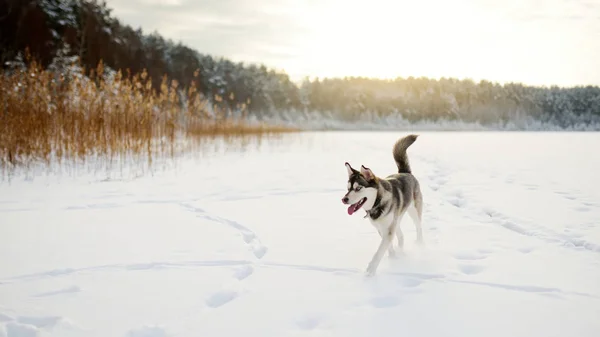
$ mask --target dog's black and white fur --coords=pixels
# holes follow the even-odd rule
[[[383,256],[387,250],[390,256],[395,256],[395,251],[393,247],[394,234],[398,240],[398,246],[401,252],[404,244],[404,237],[399,225],[405,213],[409,214],[415,224],[417,233],[417,242],[422,244],[423,238],[421,225],[422,215],[423,199],[418,181],[412,173],[406,152],[407,148],[415,142],[417,135],[409,135],[398,140],[393,147],[393,157],[398,168],[398,173],[390,175],[385,178],[379,178],[368,168],[361,165],[360,171],[355,170],[349,163],[345,163],[348,173],[348,191],[341,201],[345,204],[349,204],[348,212],[349,216],[361,208],[366,211],[366,216],[381,235],[381,242],[366,270],[368,276],[374,275]]]

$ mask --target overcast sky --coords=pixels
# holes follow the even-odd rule
[[[236,61],[259,63],[285,71],[295,79],[305,76],[364,76],[379,77],[414,76],[471,78],[475,80],[485,79],[502,83],[511,81],[543,85],[600,84],[600,0],[380,0],[106,0],[116,17],[135,28],[141,26],[147,33],[155,30],[165,37],[180,41],[202,53],[226,57]]]

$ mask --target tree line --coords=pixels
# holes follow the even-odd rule
[[[76,59],[83,69],[95,69],[101,60],[107,72],[119,70],[132,74],[147,72],[157,91],[164,79],[175,80],[184,88],[193,84],[206,98],[216,104],[234,111],[242,107],[255,116],[273,116],[283,112],[291,114],[309,111],[330,112],[347,120],[358,119],[365,114],[383,117],[393,113],[411,121],[439,119],[486,123],[532,118],[562,126],[600,123],[600,88],[596,86],[581,86],[568,88],[527,86],[519,83],[498,84],[487,81],[462,80],[450,78],[437,79],[408,77],[388,80],[350,77],[344,78],[306,79],[296,85],[285,72],[273,70],[262,64],[246,64],[201,53],[181,43],[166,39],[156,32],[145,33],[141,28],[133,28],[114,17],[104,1],[92,0],[0,0],[0,61],[5,72],[17,62],[24,62],[25,51],[47,68],[58,67],[67,58]]]

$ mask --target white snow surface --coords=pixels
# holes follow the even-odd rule
[[[346,190],[346,160],[356,168],[363,164],[382,177],[396,170],[391,153],[393,142],[407,132],[351,132],[299,132],[279,141],[266,141],[241,151],[218,152],[182,158],[176,166],[141,176],[106,179],[102,174],[38,175],[33,179],[18,177],[0,183],[0,336],[166,337],[171,336],[413,336],[510,337],[600,336],[600,133],[423,132],[409,150],[411,165],[424,193],[424,247],[415,244],[415,230],[409,216],[400,224],[405,236],[405,255],[392,259],[386,254],[375,276],[366,278],[364,271],[379,243],[379,235],[360,211],[349,217],[341,200]]]

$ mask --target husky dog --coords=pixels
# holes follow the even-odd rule
[[[385,178],[378,177],[368,168],[361,164],[360,171],[355,170],[348,162],[344,163],[348,172],[348,191],[342,199],[343,204],[349,204],[348,212],[350,216],[361,208],[366,211],[366,216],[382,237],[380,244],[368,266],[366,272],[368,276],[374,275],[384,254],[387,249],[390,257],[394,257],[393,239],[395,234],[398,240],[398,247],[402,252],[404,243],[404,237],[399,225],[405,213],[409,214],[416,226],[417,242],[422,245],[423,240],[421,224],[422,216],[423,199],[418,181],[411,171],[406,151],[408,147],[414,143],[419,135],[408,135],[396,141],[392,153],[398,169],[398,173],[390,175]]]

